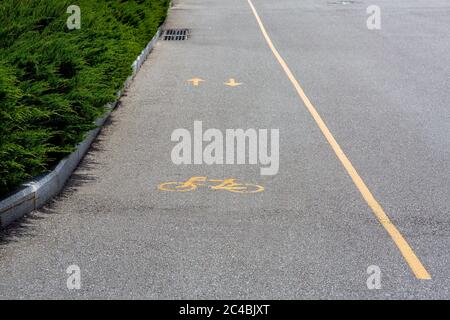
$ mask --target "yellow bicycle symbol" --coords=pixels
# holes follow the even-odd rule
[[[232,178],[220,180],[221,179],[209,179],[204,176],[198,176],[196,177],[192,177],[184,182],[166,182],[159,185],[158,188],[160,190],[174,192],[187,192],[194,191],[200,186],[206,186],[212,190],[223,190],[236,193],[242,193],[246,194],[251,193],[256,193],[264,191],[264,187],[259,185],[251,184],[242,184],[235,181],[237,180]],[[215,185],[208,185],[208,183],[219,183]]]

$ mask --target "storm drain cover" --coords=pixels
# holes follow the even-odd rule
[[[179,40],[177,41],[183,40],[187,40],[189,35],[189,29],[165,29],[162,35],[163,40],[169,40],[167,41],[174,40]]]

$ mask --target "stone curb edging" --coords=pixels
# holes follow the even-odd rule
[[[41,207],[56,195],[60,193],[69,178],[89,149],[90,146],[100,131],[105,122],[117,105],[118,100],[123,94],[123,93],[129,86],[150,53],[153,49],[161,34],[162,26],[160,26],[152,39],[142,51],[132,65],[133,72],[126,80],[122,89],[117,94],[118,99],[114,103],[107,104],[107,112],[95,122],[98,127],[88,132],[84,140],[77,146],[75,151],[67,157],[60,161],[54,170],[43,176],[35,179],[23,185],[23,189],[0,201],[0,228],[3,228],[32,211]]]

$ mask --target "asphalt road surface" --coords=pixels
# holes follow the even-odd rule
[[[449,27],[450,3],[446,0],[367,0],[348,2],[325,0],[179,0],[170,11],[165,28],[190,28],[191,34],[187,41],[159,41],[116,111],[63,192],[52,203],[0,233],[0,298],[145,298],[155,299],[210,298],[236,299],[389,298],[450,298],[450,54]],[[272,176],[261,176],[260,165],[175,165],[171,159],[173,130],[183,127],[193,132],[194,121],[202,121],[204,129],[279,129],[279,172]],[[199,185],[195,192],[170,192],[157,189],[161,183],[187,180],[197,175],[213,179],[235,178],[237,182],[264,186],[264,192],[245,194]],[[68,290],[66,269],[73,264],[81,269],[81,290]],[[381,30],[368,30],[368,5],[378,5],[381,10]],[[369,265],[381,272],[380,289],[369,289],[372,280]],[[197,78],[204,80],[196,86],[188,80]],[[241,85],[228,86],[230,78]],[[339,144],[342,155],[328,134]]]

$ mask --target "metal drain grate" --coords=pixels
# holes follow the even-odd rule
[[[189,35],[189,29],[167,29],[166,31],[165,29],[162,35],[163,40],[168,40],[166,41],[175,40],[179,40],[177,41],[183,40],[187,40]]]

